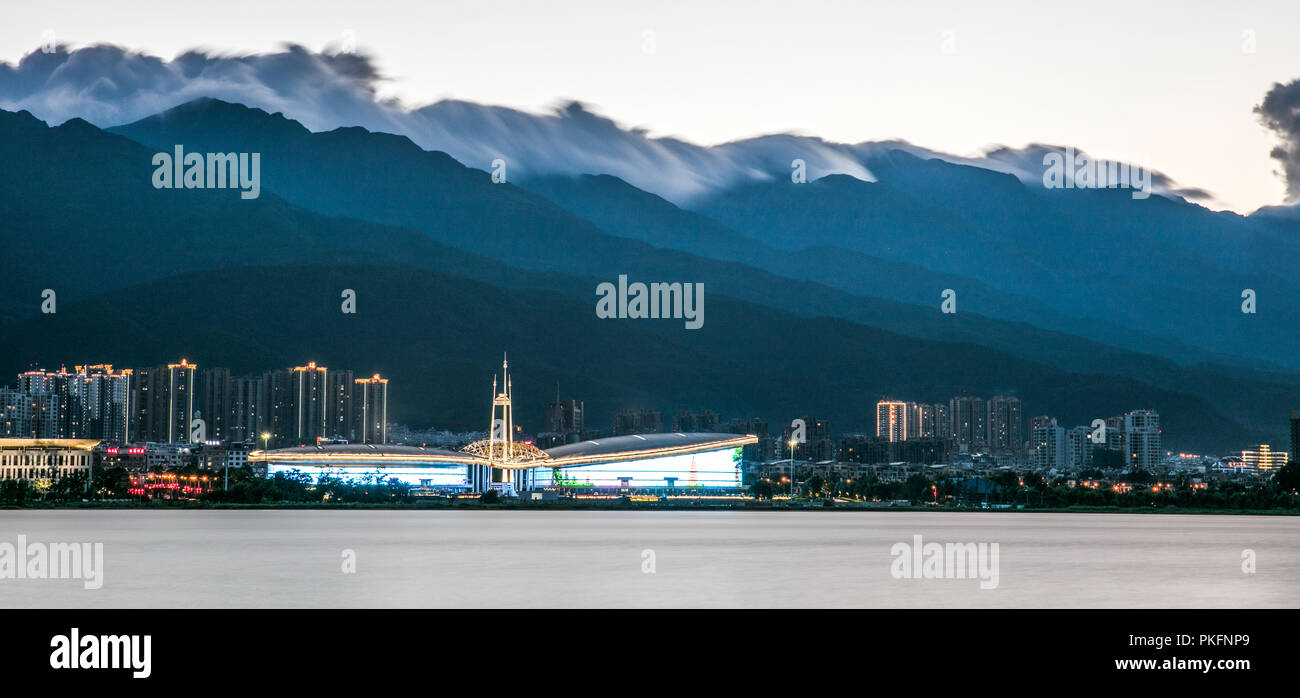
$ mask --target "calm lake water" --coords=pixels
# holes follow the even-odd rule
[[[105,558],[103,588],[91,591],[75,580],[0,579],[0,607],[993,607],[1295,607],[1300,589],[1300,517],[915,512],[455,511],[67,511],[0,511],[0,542],[13,544],[20,533],[30,542],[103,542]],[[891,572],[895,543],[913,543],[917,534],[926,543],[998,543],[997,588],[981,589],[979,579],[898,579]],[[345,550],[354,553],[356,573],[343,573]],[[1255,573],[1242,572],[1245,550],[1253,551]]]

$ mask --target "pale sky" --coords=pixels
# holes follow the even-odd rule
[[[1284,189],[1267,154],[1276,140],[1258,124],[1252,110],[1272,84],[1300,78],[1300,0],[1050,2],[1043,0],[974,2],[851,2],[846,0],[637,2],[613,0],[324,0],[187,2],[183,0],[29,1],[20,6],[8,2],[0,28],[0,59],[12,63],[39,46],[46,29],[74,47],[106,41],[169,58],[188,48],[203,47],[231,53],[262,52],[289,41],[318,50],[350,34],[391,79],[386,93],[415,106],[446,97],[538,110],[575,98],[625,125],[708,144],[772,132],[793,131],[843,142],[900,138],[928,148],[969,156],[993,144],[1020,146],[1033,142],[1078,146],[1097,156],[1142,162],[1188,186],[1210,190],[1225,207],[1243,212],[1282,201]]]

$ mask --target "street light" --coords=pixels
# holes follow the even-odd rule
[[[267,448],[267,442],[271,436],[271,432],[263,432],[259,435],[263,441],[263,455],[264,459]],[[226,464],[226,474],[225,489],[228,489],[228,472],[229,460],[227,457]]]
[[[790,480],[790,499],[793,500],[794,482],[794,469],[795,465],[794,450],[798,443],[797,439],[792,439],[789,441],[791,469]]]

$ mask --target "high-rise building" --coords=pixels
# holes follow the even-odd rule
[[[952,440],[954,432],[949,404],[939,403],[933,404],[934,418],[934,437]]]
[[[232,380],[230,368],[210,368],[202,371],[201,375],[200,402],[201,407],[200,412],[206,426],[206,435],[208,440],[218,440],[230,438],[230,423],[233,417],[232,398]]]
[[[910,431],[909,422],[912,412],[909,408],[910,403],[885,399],[877,402],[876,411],[876,437],[892,442],[907,440]]]
[[[1065,435],[1065,460],[1064,465],[1071,470],[1077,471],[1091,466],[1091,457],[1094,446],[1090,438],[1091,430],[1086,426],[1077,426],[1068,430]]]
[[[1124,440],[1125,426],[1125,416],[1121,414],[1106,419],[1105,446],[1107,450],[1119,452],[1122,454],[1125,448]],[[1127,463],[1128,459],[1126,455],[1123,460]]]
[[[265,379],[259,375],[251,377],[235,377],[230,380],[228,401],[230,412],[227,439],[231,441],[247,441],[260,442],[260,435],[270,427],[265,389]]]
[[[921,437],[921,433],[922,419],[921,420],[922,406],[914,402],[907,402],[907,427],[905,431],[907,440],[914,440]]]
[[[75,372],[32,370],[19,374],[17,390],[8,391],[4,400],[7,417],[0,415],[0,432],[32,438],[67,438],[124,441],[128,429],[129,371],[115,372],[111,365],[75,366]]]
[[[72,438],[98,439],[115,443],[126,443],[129,439],[130,415],[130,383],[132,372],[129,368],[115,372],[111,364],[75,366],[75,373],[69,387],[73,392],[70,406],[75,415],[74,421],[76,426],[70,430]]]
[[[935,405],[931,404],[918,404],[919,423],[918,434],[920,438],[934,438],[936,431],[936,418]]]
[[[1159,466],[1163,458],[1159,415],[1153,410],[1136,410],[1123,414],[1123,434],[1122,438],[1124,458],[1127,466],[1131,469],[1153,470]]]
[[[168,365],[165,389],[167,403],[167,443],[188,443],[190,439],[190,425],[194,418],[195,404],[195,381],[197,366],[182,358],[179,363]]]
[[[1021,450],[1023,444],[1021,403],[1018,397],[1011,395],[995,395],[987,402],[987,443],[990,448],[997,451]]]
[[[663,431],[662,413],[656,410],[646,408],[638,410],[625,409],[618,412],[614,418],[613,430],[615,436],[624,435],[652,433],[658,433]]]
[[[726,425],[720,427],[722,432],[742,435],[747,434],[763,437],[768,436],[768,424],[766,420],[759,418],[745,418],[735,417],[730,419]]]
[[[671,431],[678,433],[712,433],[718,431],[720,419],[714,411],[706,409],[692,412],[688,410],[679,411],[673,418]]]
[[[31,409],[31,404],[26,393],[6,387],[0,386],[0,437],[19,438],[32,436]]]
[[[1290,425],[1290,459],[1300,461],[1300,410],[1295,410],[1291,412]]]
[[[952,438],[960,445],[971,451],[982,450],[987,444],[987,415],[985,402],[982,398],[963,392],[950,400],[950,410],[953,433]]]
[[[829,425],[827,420],[807,416],[800,418],[804,426],[804,442],[796,446],[793,453],[800,461],[827,461],[834,458],[835,444],[830,438]],[[795,427],[791,425],[783,428],[781,448],[786,457],[790,457],[789,443],[795,435]]]
[[[1036,422],[1031,435],[1034,467],[1039,470],[1047,470],[1061,468],[1067,466],[1065,430],[1059,426],[1054,418],[1049,418],[1048,423]]]
[[[130,434],[130,440],[166,443],[187,443],[190,439],[190,428],[196,408],[196,377],[197,365],[183,358],[177,363],[132,370],[131,395],[130,399],[133,427]]]
[[[388,380],[377,373],[368,378],[356,379],[353,400],[353,410],[356,422],[352,438],[358,442],[370,444],[386,444],[388,440],[387,422]]]
[[[357,384],[352,370],[337,370],[328,374],[326,404],[326,420],[325,435],[332,438],[336,437],[347,440],[364,441],[354,434],[359,424],[364,422],[355,414],[355,392]]]
[[[281,446],[311,444],[330,436],[328,427],[331,402],[328,398],[329,370],[313,361],[304,366],[269,372],[266,376],[271,415],[271,427],[272,441]]]
[[[557,434],[577,434],[582,432],[584,427],[584,405],[582,401],[570,399],[561,401],[557,397],[556,402],[547,404],[545,408],[545,420],[546,432]]]
[[[35,438],[70,438],[70,433],[76,426],[72,424],[69,385],[72,376],[63,370],[49,372],[38,369],[18,374],[17,390],[27,396],[29,418],[28,435]]]

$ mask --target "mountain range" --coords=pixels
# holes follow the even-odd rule
[[[874,150],[863,161],[873,181],[835,174],[798,184],[776,176],[716,190],[683,206],[606,173],[534,176],[505,182],[400,136],[350,127],[315,133],[287,116],[206,97],[106,131],[77,118],[52,128],[25,112],[0,112],[0,141],[4,267],[0,280],[0,369],[12,372],[34,362],[149,364],[187,356],[202,363],[249,371],[316,360],[394,376],[393,419],[414,424],[474,427],[494,357],[509,349],[520,376],[522,415],[536,421],[557,380],[565,392],[585,400],[598,427],[619,407],[704,408],[779,422],[806,413],[827,417],[836,431],[871,431],[880,396],[940,402],[960,390],[1017,392],[1031,414],[1053,414],[1069,425],[1145,406],[1160,410],[1171,447],[1224,451],[1281,439],[1286,415],[1300,400],[1300,320],[1296,306],[1300,223],[1284,216],[1219,214],[1167,193],[1136,201],[1124,190],[1044,190],[1004,172],[927,157],[908,149]],[[622,274],[633,280],[704,283],[706,296],[705,328],[685,331],[680,321],[599,320],[593,312],[596,285]],[[151,156],[179,144],[188,152],[258,152],[261,157],[261,197],[248,202],[230,190],[159,190],[151,185]],[[43,288],[59,291],[59,312],[43,316],[37,309]],[[358,291],[357,315],[338,312],[342,288]],[[1241,293],[1249,287],[1258,296],[1258,314],[1241,313]],[[957,292],[957,313],[939,312],[944,289]]]

